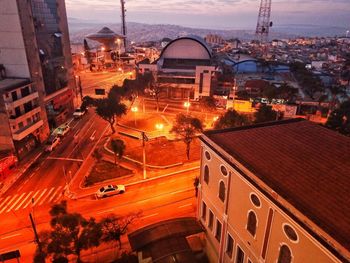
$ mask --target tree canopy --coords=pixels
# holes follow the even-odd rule
[[[224,114],[220,116],[216,122],[214,124],[214,128],[217,129],[231,128],[238,127],[242,126],[247,125],[250,123],[249,119],[244,115],[239,113],[233,109],[228,109]]]
[[[197,118],[187,115],[181,113],[176,116],[176,120],[175,123],[170,132],[176,133],[183,140],[186,145],[186,152],[187,158],[189,161],[190,155],[190,145],[192,141],[195,137],[197,133],[203,131],[203,125],[201,121]]]
[[[272,106],[262,104],[259,109],[255,112],[254,116],[255,118],[254,122],[257,123],[267,122],[276,120],[277,118],[277,112],[272,109]]]
[[[331,129],[339,132],[345,135],[349,136],[350,134],[350,100],[346,100],[348,101],[343,102],[339,107],[331,112],[329,116],[325,125],[327,127]]]

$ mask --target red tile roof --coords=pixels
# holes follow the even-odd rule
[[[219,131],[209,131],[204,134],[238,161],[297,209],[341,244],[345,248],[350,252],[350,138],[342,135],[310,122],[298,120],[284,121],[257,126],[244,127]]]

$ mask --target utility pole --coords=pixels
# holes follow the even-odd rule
[[[143,155],[143,179],[147,179],[146,168],[146,157],[145,142],[148,141],[148,137],[146,135],[144,131],[141,132],[142,139]]]
[[[271,0],[261,0],[259,11],[257,24],[256,31],[256,35],[259,39],[261,43],[265,42],[267,41],[269,32],[269,28],[272,27],[272,22],[270,21],[271,9]]]
[[[121,0],[121,20],[122,18],[121,25],[121,32],[124,37],[123,42],[124,40],[124,46],[126,52],[126,33],[127,35],[126,26],[126,18],[125,20],[126,16],[125,1],[123,0]]]
[[[39,252],[42,253],[42,248],[39,238],[36,228],[36,226],[33,219],[31,212],[29,215],[32,226],[34,233],[35,239],[38,245]]]

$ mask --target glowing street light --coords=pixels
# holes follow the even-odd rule
[[[159,129],[159,131],[163,130],[164,126],[162,123],[157,123],[155,126],[158,131]]]
[[[219,117],[218,116],[214,116],[216,117],[213,117],[213,121],[216,122],[217,121]]]
[[[187,115],[189,113],[189,109],[190,105],[191,105],[189,101],[188,101],[184,103],[184,107],[186,108]]]

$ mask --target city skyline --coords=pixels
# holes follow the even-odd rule
[[[255,0],[248,1],[238,0],[234,1],[222,0],[213,8],[215,1],[200,1],[196,0],[188,1],[175,0],[163,2],[138,0],[139,1],[126,1],[127,17],[127,22],[138,22],[154,24],[172,24],[193,27],[201,27],[221,29],[255,29],[260,0]],[[283,0],[273,1],[271,19],[276,27],[286,25],[286,24],[327,26],[350,27],[350,20],[347,15],[350,11],[350,6],[347,1],[341,0],[317,0],[309,1],[291,0],[289,1]],[[105,0],[101,1],[91,0],[84,1],[78,0],[66,0],[68,17],[95,21],[97,22],[120,23],[120,2],[113,0]],[[88,11],[89,17],[85,16]]]

